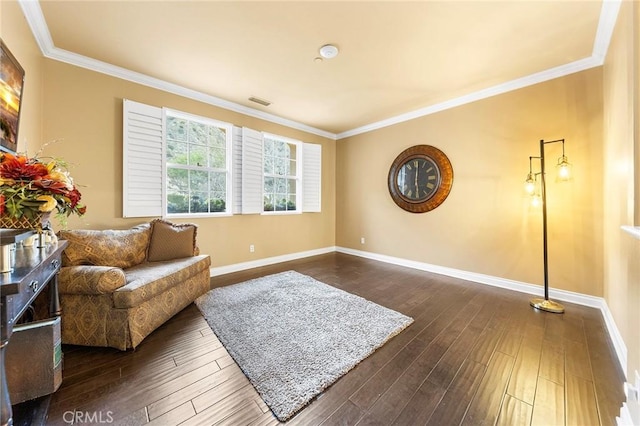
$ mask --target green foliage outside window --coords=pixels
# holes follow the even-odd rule
[[[169,116],[167,120],[167,210],[168,214],[214,213],[226,211],[226,204],[227,172],[226,168],[227,160],[226,156],[227,132],[225,128],[177,117]]]
[[[168,199],[167,210],[169,214],[201,213],[205,213],[209,212],[213,213],[226,211],[226,203],[224,199],[217,198],[203,199],[196,195],[190,197],[183,194],[169,194]]]
[[[265,212],[274,211],[296,211],[296,177],[297,169],[296,165],[297,157],[297,146],[293,143],[273,139],[266,137],[263,144],[264,154],[264,192],[263,209]]]
[[[269,197],[265,197],[264,202],[264,211],[296,211],[296,206],[295,201],[287,200],[283,198],[274,203],[272,201]]]

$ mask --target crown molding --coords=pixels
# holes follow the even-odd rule
[[[38,0],[19,0],[24,14],[43,55],[48,58],[128,81],[205,103],[228,110],[320,136],[333,140],[337,139],[336,134],[288,119],[248,107],[169,82],[78,54],[55,47]]]
[[[396,116],[337,134],[338,140],[397,124],[446,110],[473,102],[491,97],[564,76],[592,68],[601,65],[596,59],[590,57],[567,64],[546,70],[501,84],[484,89],[446,101]]]
[[[598,61],[601,65],[603,64],[608,50],[615,26],[622,1],[623,0],[604,0],[602,6],[597,31],[592,53],[592,57]]]
[[[586,58],[517,79],[440,103],[406,113],[337,134],[337,140],[383,128],[473,102],[515,90],[603,65],[612,36],[622,0],[605,0],[602,4],[598,26],[591,57]]]
[[[390,126],[439,112],[473,102],[599,66],[603,65],[613,32],[622,0],[607,0],[603,1],[595,40],[591,57],[586,58],[520,78],[446,101],[402,114],[336,134],[301,123],[248,107],[188,88],[113,65],[55,47],[38,0],[18,0],[29,25],[40,48],[45,57],[178,95],[242,114],[334,140],[338,140]]]
[[[18,0],[23,12],[23,13],[41,51],[45,57],[50,57],[49,55],[54,46],[53,41],[51,36],[45,19],[39,4],[38,0]]]

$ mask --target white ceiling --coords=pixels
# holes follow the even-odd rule
[[[452,1],[225,1],[93,1],[21,0],[21,5],[45,56],[89,68],[323,135],[338,138],[602,64],[620,1]],[[341,49],[338,57],[317,63],[318,49],[329,42]],[[266,108],[247,99],[253,96],[273,102]]]

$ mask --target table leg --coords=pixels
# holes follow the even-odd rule
[[[50,303],[49,312],[52,317],[56,317],[61,316],[61,308],[58,289],[58,273],[56,273],[51,280],[49,284],[49,291]]]
[[[5,369],[5,350],[9,340],[3,340],[0,345],[0,372],[2,373],[0,379],[0,424],[3,426],[13,426],[12,409],[6,378]]]

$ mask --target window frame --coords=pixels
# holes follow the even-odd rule
[[[303,174],[302,163],[303,159],[302,155],[303,145],[302,141],[266,132],[261,132],[263,137],[262,146],[263,153],[262,166],[262,210],[261,214],[266,215],[284,215],[303,214],[302,197],[303,186],[302,172]],[[296,203],[296,210],[264,210],[265,187],[264,182],[267,177],[291,179],[295,179],[296,185],[296,191],[295,195]],[[264,168],[266,159],[265,150],[265,144],[267,139],[285,143],[295,145],[296,149],[296,156],[295,160],[296,168],[296,175],[277,175],[273,173],[265,173]]]
[[[241,127],[218,120],[164,107],[157,107],[123,98],[123,157],[122,218],[169,217],[185,218],[229,216],[240,214],[263,214],[264,201],[263,132],[245,127]],[[167,213],[166,124],[166,111],[177,118],[204,119],[205,123],[222,127],[226,130],[231,129],[231,157],[226,156],[227,192],[225,206],[226,212],[202,213]],[[276,135],[269,135],[275,139],[294,143],[301,148],[296,155],[297,174],[296,205],[298,209],[289,211],[283,210],[271,211],[266,214],[322,213],[322,144],[304,142]],[[235,199],[229,210],[229,199]],[[225,148],[229,147],[227,138]]]
[[[234,215],[233,206],[234,201],[233,196],[233,124],[218,120],[185,112],[167,108],[163,108],[163,142],[164,146],[163,163],[163,174],[164,178],[163,191],[163,217],[170,218],[194,218],[217,217],[226,217]],[[175,118],[206,125],[221,128],[225,130],[225,169],[206,166],[201,166],[183,165],[177,164],[171,168],[206,171],[208,173],[213,171],[218,172],[224,171],[226,176],[225,183],[225,211],[221,212],[172,213],[168,213],[168,184],[169,178],[168,174],[170,166],[167,156],[169,142],[167,125],[169,117]],[[210,178],[208,178],[207,183],[210,195]]]

